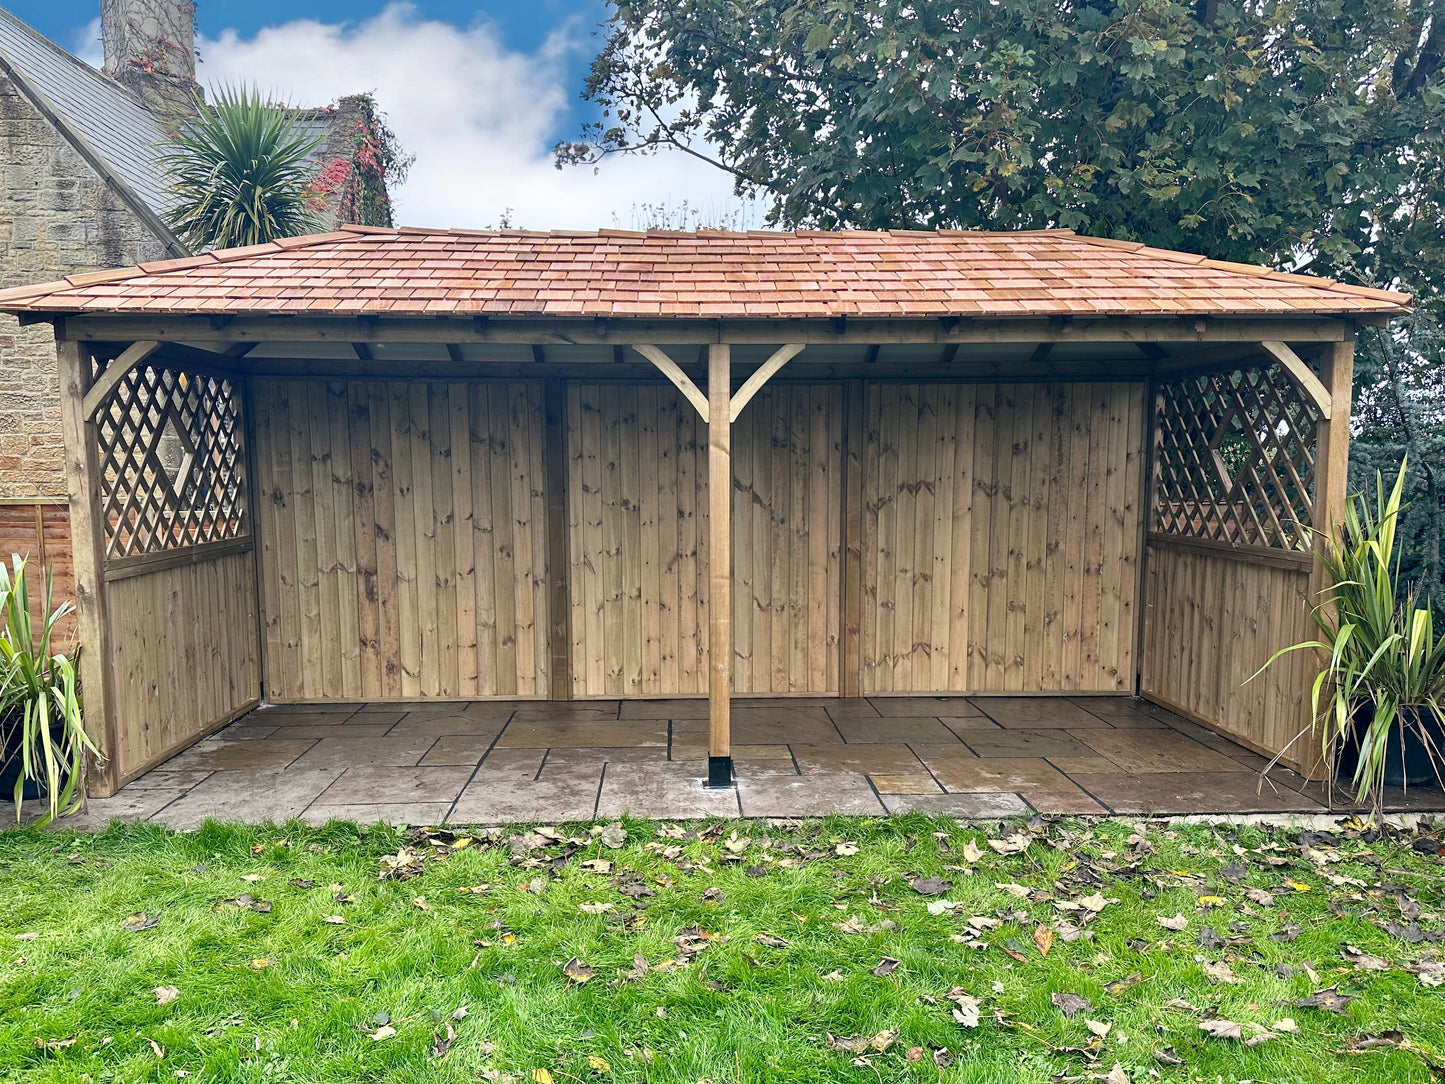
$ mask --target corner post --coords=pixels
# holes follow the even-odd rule
[[[1320,380],[1330,400],[1330,415],[1318,421],[1313,502],[1311,509],[1311,525],[1317,532],[1336,537],[1344,521],[1348,494],[1348,464],[1355,342],[1353,331],[1344,339],[1329,345],[1320,358]],[[1325,766],[1316,736],[1300,754],[1301,773],[1316,781],[1325,777]],[[1311,569],[1308,602],[1312,604],[1323,599],[1331,584],[1321,565],[1316,560]],[[1310,677],[1304,670],[1304,657],[1297,654],[1300,692],[1308,713]],[[1310,720],[1312,734],[1316,720]]]
[[[81,343],[58,337],[57,345],[71,525],[78,636],[81,647],[80,664],[87,731],[106,759],[103,764],[92,768],[87,783],[91,796],[106,797],[116,792],[119,775],[119,753],[109,652],[105,577],[105,537],[96,425],[85,414],[84,401],[92,383],[90,351]]]
[[[724,344],[708,346],[709,586],[709,736],[708,787],[727,787],[733,783],[730,731],[731,660],[733,656],[731,518],[732,474],[730,460],[730,409],[731,385],[730,346]]]

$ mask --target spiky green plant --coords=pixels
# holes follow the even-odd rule
[[[216,93],[214,103],[198,102],[198,116],[181,127],[170,150],[158,159],[176,200],[168,218],[180,237],[195,250],[244,246],[314,232],[324,227],[314,187],[315,165],[312,159],[324,135],[306,130],[288,110],[265,102],[254,89],[224,87]]]
[[[38,630],[33,622],[24,559],[13,555],[13,572],[0,563],[0,736],[22,766],[13,793],[18,821],[26,781],[36,781],[48,806],[39,821],[44,824],[78,809],[84,800],[83,781],[86,753],[100,755],[85,731],[77,681],[78,647],[68,652],[56,650],[56,629],[73,608],[69,603],[53,606],[53,575],[47,570]]]
[[[1421,604],[1419,590],[1402,584],[1396,538],[1407,465],[1404,461],[1389,492],[1378,472],[1373,503],[1361,492],[1348,501],[1340,539],[1318,531],[1323,541],[1316,553],[1332,584],[1324,599],[1310,611],[1322,638],[1293,645],[1276,652],[1264,666],[1295,650],[1318,650],[1326,659],[1312,685],[1312,707],[1332,785],[1340,749],[1357,742],[1359,753],[1352,780],[1356,801],[1371,803],[1377,816],[1382,812],[1384,779],[1391,746],[1403,753],[1408,736],[1421,742],[1439,778],[1445,765],[1445,751],[1438,748],[1428,719],[1445,719],[1445,628],[1437,635],[1432,602]]]

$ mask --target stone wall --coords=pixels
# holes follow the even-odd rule
[[[59,279],[69,274],[123,266],[165,258],[163,246],[125,204],[16,89],[9,80],[0,78],[0,286],[6,287]],[[22,328],[13,317],[0,315],[0,499],[39,496],[64,497],[63,447],[54,338],[48,323]]]

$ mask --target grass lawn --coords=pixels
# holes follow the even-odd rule
[[[1445,865],[1436,846],[1415,838],[1136,825],[1122,822],[991,825],[993,831],[909,816],[800,822],[576,827],[462,835],[348,826],[253,828],[210,824],[194,835],[123,825],[94,836],[26,829],[0,835],[0,1080],[40,1084],[124,1081],[360,1082],[885,1081],[1427,1081],[1445,1058],[1445,974],[1440,964]]]

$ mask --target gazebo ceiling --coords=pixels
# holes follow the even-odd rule
[[[347,227],[340,231],[118,270],[75,275],[59,282],[0,291],[0,310],[24,314],[406,317],[487,317],[721,320],[1144,317],[1386,317],[1410,311],[1410,296],[1057,230],[1013,233],[816,231],[812,232],[487,232]]]

